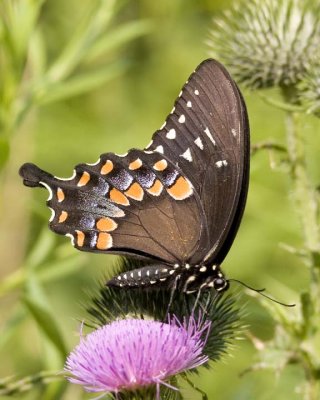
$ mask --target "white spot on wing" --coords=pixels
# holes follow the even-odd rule
[[[163,146],[161,145],[160,145],[156,147],[154,151],[158,152],[163,154],[164,152]]]
[[[200,268],[200,272],[206,272],[207,268],[206,266],[203,266]]]
[[[191,162],[193,161],[190,149],[189,147],[184,153],[180,155],[180,156],[184,158],[188,161]]]
[[[199,91],[197,89],[195,90],[194,91],[195,95],[199,95]]]
[[[237,133],[235,129],[233,128],[232,127],[231,131],[234,137],[236,137]]]
[[[173,114],[175,111],[175,107],[172,108],[174,109],[172,109],[170,114]]]
[[[73,170],[73,173],[71,177],[67,178],[63,178],[55,176],[55,178],[60,180],[67,181],[73,180],[76,176],[76,172],[77,171]]]
[[[152,139],[146,147],[146,149],[150,148],[153,143],[153,141]]]
[[[100,158],[94,163],[87,163],[87,165],[92,166],[98,165],[100,162],[101,161]]]
[[[171,129],[167,132],[166,137],[169,139],[175,139],[176,137],[176,132],[174,128]]]
[[[223,166],[227,166],[228,164],[226,160],[221,160],[219,161],[218,161],[215,163],[218,168],[221,168]]]
[[[185,120],[185,116],[183,113],[179,118],[179,120],[178,118],[179,123],[184,123],[186,119]]]
[[[198,137],[194,142],[202,151],[204,147],[203,148],[203,144],[202,141],[200,137]]]
[[[213,144],[216,145],[216,143],[208,127],[206,127],[206,129],[204,131]]]
[[[51,212],[51,216],[50,217],[49,222],[52,222],[55,216],[55,210],[50,207],[48,207]]]
[[[190,108],[192,107],[192,102],[190,101],[187,102],[187,107]]]
[[[68,233],[66,233],[65,236],[70,238],[71,239],[71,243],[73,247],[75,245],[74,240],[74,236],[72,234]]]
[[[50,201],[52,199],[53,195],[52,189],[51,188],[47,183],[40,181],[39,183],[45,187],[48,191],[49,193],[49,197],[48,195],[47,201]]]
[[[115,154],[119,157],[126,157],[128,154],[128,152],[127,152],[123,154]]]
[[[182,89],[179,94],[179,97],[181,97],[183,93]]]

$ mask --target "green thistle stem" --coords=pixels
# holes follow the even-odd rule
[[[287,146],[289,161],[291,168],[291,176],[293,183],[293,196],[297,211],[301,222],[303,233],[304,246],[308,256],[310,271],[310,285],[309,292],[302,295],[302,314],[301,329],[302,339],[308,341],[312,341],[314,336],[319,331],[315,324],[316,316],[319,315],[320,307],[320,275],[319,260],[320,238],[319,228],[317,219],[318,213],[318,205],[316,193],[311,183],[308,175],[306,161],[305,142],[303,138],[300,115],[293,112],[288,112],[286,118],[287,140]],[[304,395],[306,400],[315,400],[319,398],[319,367],[314,363],[310,352],[303,350],[300,345],[296,348],[298,360],[300,359],[305,372],[307,383]]]
[[[320,254],[320,234],[317,220],[318,210],[317,196],[308,176],[306,164],[305,143],[301,131],[300,116],[296,113],[289,112],[286,119],[287,135],[287,147],[290,165],[291,165],[291,175],[294,185],[294,198],[302,225],[305,247],[310,256],[312,275],[312,280],[318,281],[319,276],[314,269],[319,267],[316,255]]]

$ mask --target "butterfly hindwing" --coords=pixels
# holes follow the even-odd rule
[[[174,263],[188,260],[197,247],[202,235],[201,222],[203,218],[202,207],[191,183],[177,167],[159,153],[147,153],[141,150],[130,150],[124,158],[112,153],[103,154],[95,165],[81,164],[76,166],[74,174],[70,179],[57,178],[38,170],[39,184],[48,188],[51,194],[47,204],[53,211],[49,227],[57,233],[70,236],[76,248],[86,251],[124,253],[140,255],[161,260],[167,263]]]

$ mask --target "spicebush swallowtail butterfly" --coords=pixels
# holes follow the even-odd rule
[[[80,250],[140,257],[149,261],[144,267],[123,273],[111,279],[109,285],[121,287],[174,287],[188,293],[212,287],[219,291],[227,290],[228,282],[219,268],[228,252],[237,232],[244,210],[248,189],[249,167],[249,127],[245,103],[237,86],[223,66],[212,58],[201,63],[183,87],[164,125],[154,133],[151,143],[144,150],[132,149],[124,155],[109,153],[102,154],[96,164],[80,164],[75,167],[73,175],[67,179],[58,178],[30,163],[25,164],[19,169],[25,186],[47,188],[49,192],[47,204],[52,212],[49,225],[54,232],[71,237],[74,247]]]

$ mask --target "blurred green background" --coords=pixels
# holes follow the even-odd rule
[[[205,43],[213,16],[230,5],[229,1],[201,0],[197,1],[185,0],[130,0],[116,3],[116,9],[109,26],[103,34],[105,41],[118,27],[135,22],[135,33],[121,44],[112,46],[97,56],[94,61],[86,60],[74,69],[74,74],[92,70],[106,71],[112,78],[83,93],[54,101],[50,96],[32,105],[17,129],[3,123],[3,137],[10,143],[11,151],[1,174],[1,218],[0,225],[1,283],[0,288],[1,324],[0,347],[1,354],[0,377],[30,375],[42,370],[60,369],[63,364],[57,348],[72,349],[79,339],[79,321],[87,316],[83,308],[89,294],[112,269],[114,256],[76,253],[65,237],[58,237],[46,228],[50,213],[44,204],[48,194],[41,190],[30,190],[23,186],[18,174],[19,165],[29,160],[58,176],[70,177],[74,165],[81,162],[95,162],[101,153],[109,151],[123,153],[129,148],[146,146],[152,133],[161,126],[184,82],[197,65],[209,55]],[[252,158],[249,197],[241,228],[223,267],[227,276],[240,279],[256,287],[267,287],[269,294],[283,301],[296,302],[300,291],[307,286],[307,272],[295,255],[282,248],[279,243],[300,247],[301,243],[300,227],[290,199],[290,182],[278,155],[261,150]],[[266,371],[241,374],[254,363],[255,351],[249,339],[245,338],[231,351],[231,355],[194,378],[196,384],[208,393],[209,399],[236,399],[277,400],[302,398],[295,389],[302,380],[302,371],[296,366],[289,367],[278,377]],[[37,36],[34,47],[27,51],[31,69],[18,70],[17,75],[27,84],[56,59],[98,1],[48,0],[43,3],[36,20]],[[272,139],[284,143],[284,113],[265,104],[256,94],[244,91],[249,113],[253,143]],[[272,320],[256,300],[243,294],[242,299],[247,312],[246,321],[250,326],[250,333],[262,339],[271,338],[273,330]],[[310,173],[315,183],[320,180],[318,153],[320,148],[319,123],[309,116],[305,129]],[[41,387],[25,394],[17,394],[18,399],[70,399],[93,398],[70,384],[63,393],[55,384],[48,388]],[[53,344],[41,325],[41,315],[51,317],[56,340]],[[23,9],[14,26],[17,36],[26,37]],[[2,93],[2,113],[10,114],[10,90]],[[6,36],[1,28],[1,58],[5,65]],[[196,399],[200,396],[186,387],[186,399]],[[1,9],[3,21],[8,21],[5,7]],[[39,2],[26,1],[26,9]],[[17,96],[21,95],[21,89],[11,92]],[[115,72],[110,66],[120,62]],[[15,6],[24,2],[10,1]],[[234,286],[232,290],[244,292]],[[41,314],[41,304],[46,312]]]

